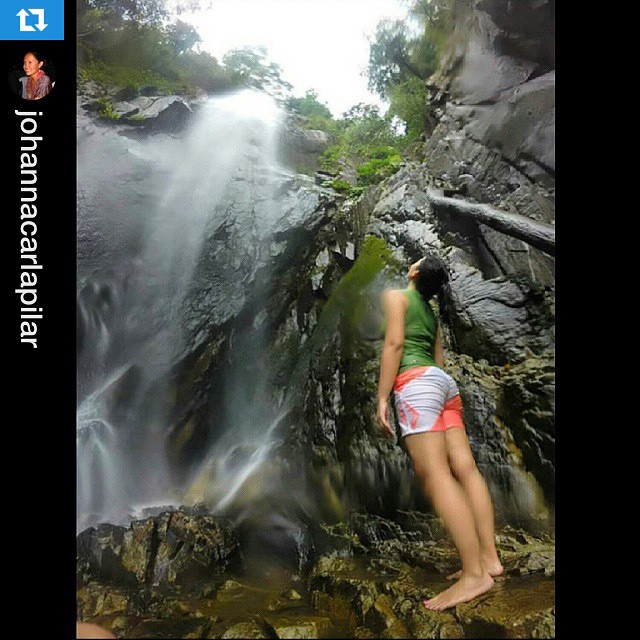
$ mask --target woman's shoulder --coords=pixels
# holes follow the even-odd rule
[[[389,288],[382,291],[382,298],[394,298],[399,299],[407,297],[408,289],[395,289]]]
[[[382,293],[382,300],[384,304],[389,305],[395,305],[402,304],[404,307],[408,302],[408,298],[406,294],[407,290],[405,289],[385,289]]]

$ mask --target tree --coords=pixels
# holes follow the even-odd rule
[[[383,98],[387,98],[387,91],[390,86],[397,83],[411,75],[423,79],[429,68],[413,62],[411,52],[417,42],[417,38],[411,38],[408,28],[404,22],[399,20],[394,21],[384,20],[378,24],[373,42],[370,43],[370,52],[368,70],[369,88]]]
[[[175,23],[168,25],[166,29],[167,39],[173,51],[178,54],[182,54],[192,49],[196,43],[203,41],[195,29],[190,25],[178,19]]]
[[[405,80],[390,86],[387,91],[389,96],[390,104],[388,113],[395,116],[403,121],[408,142],[417,139],[425,129],[426,84],[421,80],[412,76]]]
[[[104,17],[115,23],[121,23],[126,20],[133,20],[140,24],[159,25],[167,18],[168,12],[165,4],[165,0],[78,0],[78,12],[96,10]]]
[[[382,21],[378,23],[375,35],[370,45],[370,54],[367,72],[370,89],[389,102],[389,113],[401,119],[405,124],[407,142],[416,139],[424,129],[426,90],[425,81],[437,69],[439,58],[449,35],[453,0],[407,0],[411,20]]]
[[[267,51],[264,46],[245,47],[228,51],[223,57],[222,61],[227,70],[242,84],[262,90],[269,94],[281,99],[292,89],[292,85],[284,80],[281,75],[282,71],[278,64],[267,61]]]
[[[313,89],[308,89],[303,97],[299,98],[291,97],[286,100],[286,107],[305,117],[318,116],[328,118],[332,118],[332,114],[327,106],[319,101],[317,92]]]

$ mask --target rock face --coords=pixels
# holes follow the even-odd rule
[[[453,15],[454,29],[441,69],[429,80],[430,91],[427,108],[431,129],[424,151],[426,164],[434,178],[453,191],[465,197],[550,223],[555,220],[555,59],[554,50],[555,22],[553,1],[511,3],[506,0],[476,0],[470,3],[458,3]],[[502,270],[512,276],[521,275],[535,283],[553,287],[553,260],[522,242],[508,238],[479,225],[480,234]]]
[[[305,128],[304,123],[301,117],[288,116],[279,139],[279,156],[283,164],[299,172],[308,173],[314,173],[320,168],[319,157],[334,141],[330,135],[324,131]]]

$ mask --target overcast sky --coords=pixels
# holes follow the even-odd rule
[[[282,66],[282,78],[293,85],[292,95],[302,96],[307,89],[315,88],[321,101],[326,103],[335,117],[340,117],[342,113],[358,102],[374,103],[386,108],[367,88],[367,78],[361,74],[368,64],[369,44],[367,36],[373,36],[377,22],[385,18],[405,18],[406,9],[399,0],[213,0],[211,10],[179,17],[183,20],[192,23],[202,38],[201,49],[208,51],[220,61],[227,50],[244,46],[265,45],[269,60]]]

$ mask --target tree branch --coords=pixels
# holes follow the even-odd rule
[[[555,256],[555,226],[537,221],[522,215],[504,212],[485,204],[471,203],[466,201],[443,196],[430,189],[426,195],[436,211],[447,211],[451,213],[469,216],[487,226],[512,237],[519,239],[551,256]]]

